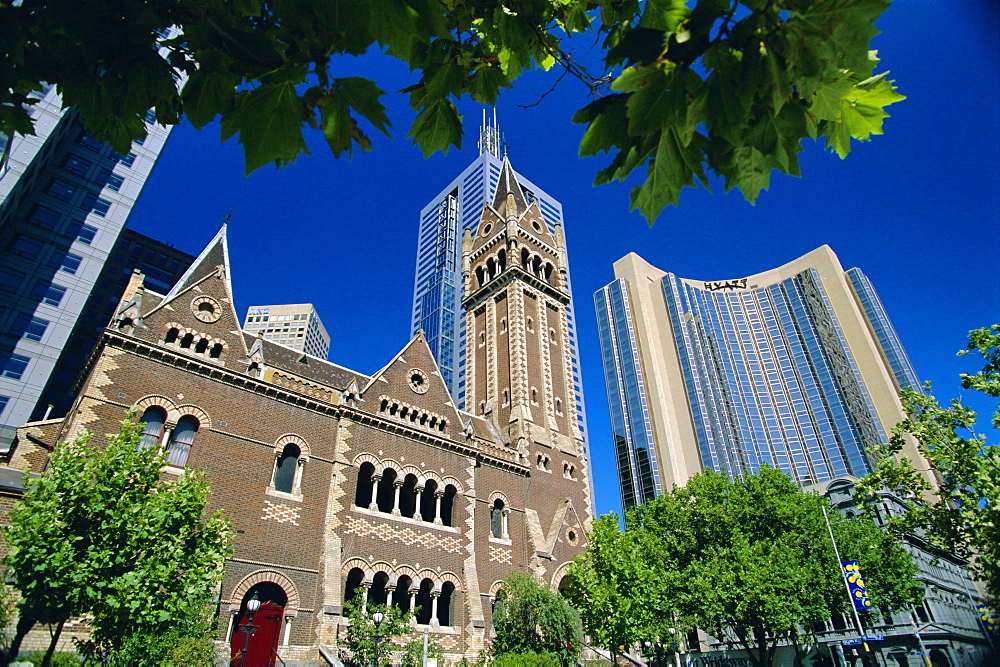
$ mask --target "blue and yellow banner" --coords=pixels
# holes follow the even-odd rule
[[[985,606],[978,606],[977,610],[983,625],[987,631],[992,633],[996,632],[998,628],[997,623],[997,618],[995,612],[991,609]]]
[[[860,572],[858,561],[854,560],[842,561],[843,572],[848,585],[853,603],[856,610],[868,610],[872,608],[872,603],[868,597],[866,588]]]

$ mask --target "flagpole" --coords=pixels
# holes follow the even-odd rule
[[[837,561],[845,587],[846,592],[850,603],[850,607],[854,617],[859,637],[866,653],[871,653],[870,647],[865,639],[864,632],[860,619],[851,594],[850,587],[839,551],[832,529],[827,510],[825,505],[821,507],[831,540]]]

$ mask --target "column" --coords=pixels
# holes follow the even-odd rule
[[[435,511],[433,523],[437,525],[442,525],[441,514],[441,501],[443,497],[444,493],[443,491],[435,491],[434,495],[435,501]]]
[[[392,514],[399,517],[401,515],[400,506],[400,495],[401,489],[404,483],[402,480],[397,479],[393,482],[394,496]]]
[[[508,526],[508,517],[510,512],[509,508],[505,507],[501,510],[501,533],[503,539],[509,539]]]
[[[176,424],[165,424],[164,429],[160,443],[160,448],[166,450],[169,446],[172,432],[176,426]]]
[[[411,582],[411,587],[409,591],[410,601],[410,605],[409,610],[412,612],[415,612],[416,606],[416,597],[418,592],[418,588]],[[416,614],[411,615],[410,625],[415,626],[417,622],[416,621]]]
[[[416,486],[414,490],[415,492],[415,506],[414,519],[422,521],[423,519],[421,511],[422,505],[422,499],[424,490],[424,486]]]
[[[441,591],[435,590],[431,592],[432,606],[430,624],[433,627],[440,627],[440,624],[438,620],[438,602]]]
[[[285,622],[283,636],[281,643],[282,646],[288,646],[289,644],[290,633],[292,620],[293,616],[285,616],[284,619]]]
[[[231,614],[228,622],[226,634],[227,639],[232,637],[237,618],[239,611],[238,606],[237,609],[231,611]]]
[[[296,462],[296,472],[292,490],[292,494],[301,494],[301,482],[304,469],[304,465],[307,459],[300,454],[300,455]]]
[[[371,501],[369,507],[370,511],[378,511],[377,501],[378,485],[381,479],[381,475],[377,473],[373,473],[371,478],[372,484],[372,488]]]
[[[362,581],[361,584],[362,588],[364,589],[362,595],[362,613],[367,615],[367,604],[370,590],[374,582],[369,580],[367,581]]]

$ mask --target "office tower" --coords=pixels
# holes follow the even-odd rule
[[[484,112],[479,141],[480,155],[421,210],[420,217],[411,326],[411,336],[422,329],[447,385],[459,406],[470,410],[466,384],[466,324],[461,304],[461,240],[465,230],[475,230],[485,205],[491,202],[496,191],[505,154],[495,117],[489,123]],[[562,204],[515,170],[514,175],[527,202],[536,202],[550,233],[564,223]],[[573,384],[575,393],[576,419],[588,443],[574,308],[571,301],[567,309]],[[568,264],[566,270],[567,293],[572,291]]]
[[[264,338],[301,352],[324,359],[329,355],[330,337],[313,305],[307,304],[256,306],[249,307],[244,323],[244,329],[250,333],[259,334]]]
[[[870,282],[858,268],[845,272],[830,247],[824,246],[781,267],[744,278],[710,281],[685,279],[655,268],[633,253],[614,263],[616,280],[594,294],[623,502],[626,508],[647,501],[706,467],[734,477],[755,471],[764,464],[782,469],[802,486],[849,476],[861,477],[871,470],[870,447],[885,443],[891,428],[904,418],[897,392],[902,387],[919,387],[917,377]],[[920,461],[915,448],[905,453]]]
[[[70,409],[74,396],[73,390],[80,372],[97,343],[101,333],[116,314],[117,309],[135,270],[143,274],[147,290],[159,294],[166,294],[188,269],[195,258],[189,254],[130,229],[124,229],[102,270],[80,316],[61,353],[31,420],[62,416]]]
[[[62,110],[57,90],[51,87],[39,92],[40,101],[31,108],[37,135],[0,138],[3,159],[0,163],[0,452],[9,449],[14,430],[46,407],[38,405],[58,359],[81,313],[171,130],[157,125],[151,111],[146,117],[148,136],[142,141],[133,143],[130,153],[121,156],[108,145],[95,139],[85,128],[75,109]]]

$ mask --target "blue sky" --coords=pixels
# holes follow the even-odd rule
[[[678,209],[668,208],[652,228],[628,207],[630,183],[592,187],[593,176],[608,160],[576,157],[583,127],[571,123],[572,112],[589,102],[585,87],[568,77],[538,105],[529,107],[554,83],[555,73],[529,73],[501,96],[496,112],[515,168],[563,203],[577,312],[598,511],[621,510],[592,301],[593,292],[613,279],[612,263],[633,250],[658,267],[688,278],[715,280],[744,277],[777,266],[828,243],[846,268],[860,266],[873,282],[921,378],[932,381],[939,397],[959,396],[958,372],[978,369],[974,359],[954,357],[970,329],[1000,321],[1000,14],[993,0],[895,2],[878,24],[883,31],[873,44],[906,100],[890,107],[884,135],[856,146],[846,161],[810,142],[801,156],[802,179],[773,174],[771,188],[751,207],[738,192],[685,190]],[[233,140],[220,146],[218,128],[176,127],[128,223],[132,228],[197,255],[231,210],[229,240],[236,305],[242,317],[249,305],[313,302],[332,337],[330,360],[367,374],[376,371],[407,343],[419,210],[474,158],[481,108],[461,103],[467,134],[463,150],[424,159],[405,137],[413,115],[403,94],[387,95],[393,140],[373,133],[374,151],[334,160],[318,132],[309,140],[312,154],[281,170],[266,167],[244,178],[241,147]],[[398,90],[416,80],[406,69],[384,58],[340,61],[338,75],[375,75],[384,91]]]

